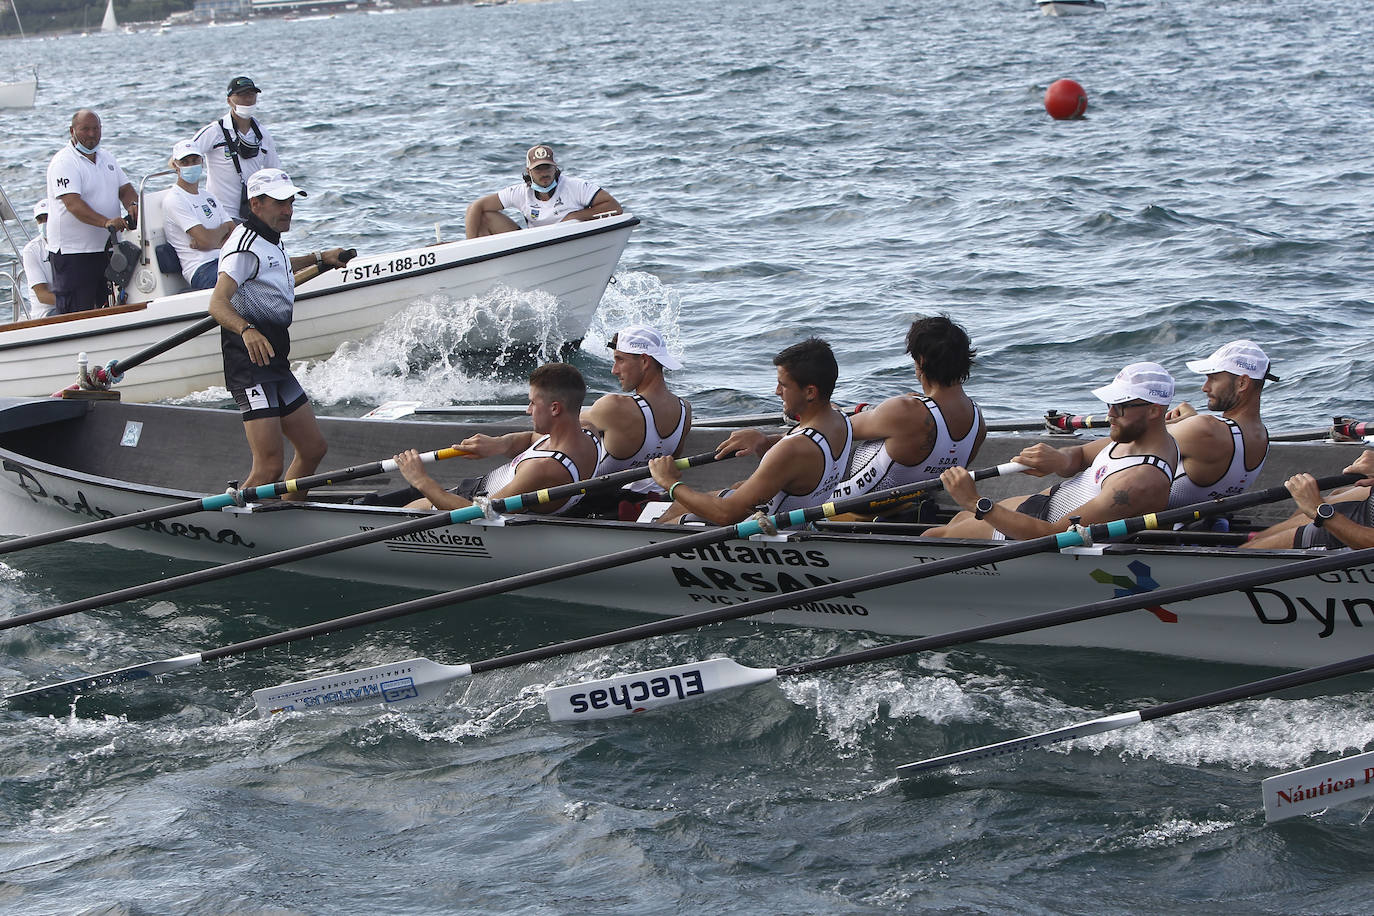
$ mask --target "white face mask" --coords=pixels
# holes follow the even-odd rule
[[[234,104],[235,113],[245,117],[251,116],[257,111],[258,105],[256,100],[252,103],[245,104],[237,103]]]

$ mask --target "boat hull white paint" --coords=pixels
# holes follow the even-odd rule
[[[482,295],[501,284],[514,290],[545,292],[559,300],[557,336],[569,343],[583,338],[637,219],[626,215],[599,220],[562,223],[555,226],[375,255],[359,255],[346,269],[328,272],[300,286],[292,329],[292,361],[326,358],[344,342],[364,339],[390,317],[411,305],[440,294],[455,302]],[[68,321],[0,328],[0,397],[44,397],[75,381],[77,355],[85,351],[92,367],[128,357],[205,317],[210,291],[196,291],[158,298],[139,311],[85,316]],[[178,397],[223,383],[219,333],[213,330],[139,366],[117,387],[125,400],[144,402]],[[500,338],[489,329],[473,328],[463,341],[464,349],[495,349],[534,341]],[[513,332],[543,332],[543,323],[515,316]]]

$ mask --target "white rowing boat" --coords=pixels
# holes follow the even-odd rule
[[[1071,16],[1091,14],[1105,10],[1106,6],[1102,0],[1038,0],[1037,4],[1043,14],[1051,16]]]
[[[45,400],[0,402],[0,517],[8,533],[29,534],[215,494],[247,467],[240,423],[233,412],[149,405]],[[919,635],[1224,576],[1268,569],[1312,556],[1306,551],[1238,551],[1230,547],[1181,545],[1144,541],[1078,547],[821,601],[769,614],[768,621],[899,635]],[[672,616],[953,557],[968,557],[989,542],[920,539],[907,526],[822,524],[815,530],[724,541],[541,586],[529,593],[561,601]],[[1374,566],[1349,569],[1012,638],[1027,643],[1146,651],[1199,659],[1291,667],[1327,663],[1374,647]],[[509,516],[417,532],[294,564],[288,569],[313,575],[441,591],[682,537],[701,529],[593,520]],[[113,545],[219,564],[371,530],[424,514],[329,501],[323,490],[319,502],[232,506],[102,535]],[[445,446],[464,435],[454,424],[324,419],[332,467],[375,460],[406,446],[429,449]],[[1297,467],[1337,472],[1358,454],[1358,445],[1275,444],[1260,485],[1275,486]],[[706,486],[746,474],[738,460],[687,472]],[[1015,455],[1026,438],[991,437],[979,465]],[[453,460],[436,469],[451,479],[483,470],[478,463]],[[707,451],[721,431],[694,430],[688,453]],[[499,613],[499,604],[467,606],[453,615]],[[1038,485],[1031,479],[1012,478],[1023,492]],[[397,481],[373,479],[366,486],[396,485]]]
[[[299,287],[292,330],[292,361],[326,358],[344,342],[361,340],[406,307],[440,296],[456,303],[484,295],[498,287],[552,295],[559,305],[552,317],[530,304],[528,314],[516,312],[466,329],[458,349],[472,351],[535,348],[544,345],[575,347],[585,334],[638,218],[624,214],[377,254],[361,253],[343,269],[327,272]],[[87,353],[92,368],[123,359],[192,325],[207,314],[210,291],[188,292],[180,273],[160,271],[153,251],[164,241],[158,217],[162,209],[158,195],[148,194],[141,209],[148,223],[130,236],[142,255],[129,283],[131,301],[146,296],[144,303],[0,325],[0,397],[44,397],[77,381],[77,355]],[[219,333],[211,331],[150,361],[118,387],[126,400],[151,401],[178,397],[223,383]]]

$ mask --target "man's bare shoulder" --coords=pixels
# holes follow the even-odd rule
[[[1192,449],[1223,445],[1231,440],[1230,427],[1218,416],[1204,414],[1196,414],[1168,425],[1168,432],[1186,454]]]

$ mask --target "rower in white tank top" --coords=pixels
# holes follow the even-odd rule
[[[630,395],[641,411],[645,430],[644,439],[639,449],[632,455],[622,458],[611,455],[602,444],[600,459],[593,476],[598,476],[645,465],[654,457],[675,455],[684,435],[688,412],[685,403],[678,397],[679,417],[676,427],[666,437],[659,434],[652,408],[648,401],[639,394]],[[650,478],[629,483],[626,488],[636,492],[651,493],[662,492]]]
[[[1104,480],[1113,474],[1139,465],[1148,465],[1157,468],[1171,480],[1178,462],[1177,449],[1172,462],[1157,455],[1134,455],[1114,457],[1113,453],[1121,443],[1114,443],[1099,452],[1090,466],[1083,471],[1053,488],[1043,503],[1043,515],[1031,510],[1026,513],[1051,522],[1057,522],[1073,514],[1080,507],[1100,494]],[[1031,497],[1017,511],[1024,511],[1030,507]]]
[[[821,450],[825,461],[824,470],[816,487],[808,494],[792,494],[785,491],[778,493],[768,504],[765,512],[770,515],[818,505],[829,500],[830,495],[848,470],[854,447],[852,426],[848,417],[845,417],[845,441],[838,454],[832,451],[829,441],[823,433],[812,427],[797,427],[789,431],[784,438],[800,435],[812,440]]]
[[[482,492],[488,495],[499,491],[514,479],[518,465],[524,461],[537,458],[551,458],[558,461],[570,474],[570,483],[579,483],[582,479],[575,461],[564,452],[541,448],[551,436],[545,435],[536,441],[506,464],[495,469],[488,474],[482,483]],[[567,499],[559,508],[543,514],[552,515],[560,515],[566,513],[582,499],[583,494],[577,494]],[[583,433],[596,441],[599,460],[603,453],[599,438],[584,429]]]
[[[906,465],[894,460],[887,450],[886,440],[878,439],[861,441],[855,445],[848,478],[835,487],[830,498],[834,500],[859,495],[938,477],[947,467],[967,466],[976,443],[981,425],[981,412],[975,403],[973,419],[965,436],[955,441],[936,401],[928,396],[914,394],[905,396],[921,401],[929,410],[936,427],[935,441],[926,459],[918,465]]]
[[[1231,428],[1233,456],[1225,472],[1216,482],[1205,486],[1197,484],[1190,479],[1182,462],[1179,462],[1171,488],[1169,503],[1170,508],[1186,506],[1205,501],[1239,494],[1246,491],[1258,477],[1267,458],[1268,444],[1257,466],[1252,469],[1246,467],[1245,444],[1241,427],[1234,420],[1224,417],[1217,417]]]

